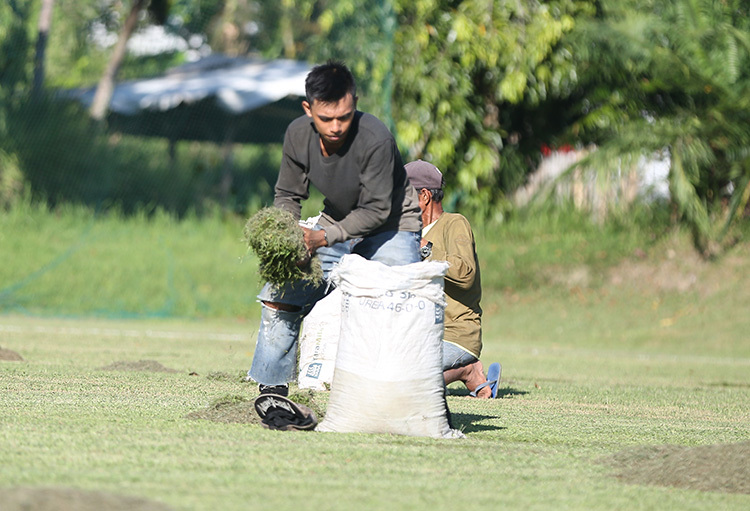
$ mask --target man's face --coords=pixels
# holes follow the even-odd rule
[[[329,155],[334,153],[343,146],[352,123],[356,109],[357,98],[353,97],[351,93],[347,93],[343,98],[336,102],[325,102],[315,101],[311,104],[306,101],[302,102],[306,115],[312,118],[316,129],[319,133],[324,151]]]

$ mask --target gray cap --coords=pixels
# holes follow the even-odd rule
[[[435,190],[442,189],[443,181],[443,177],[441,172],[437,167],[430,163],[420,160],[416,160],[405,165],[405,169],[412,185],[419,190],[423,188],[430,190]]]

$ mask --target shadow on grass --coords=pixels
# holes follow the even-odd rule
[[[521,390],[509,387],[504,388],[498,388],[497,398],[508,398],[516,396],[524,395],[528,394],[528,391]],[[447,396],[465,397],[470,395],[470,391],[465,388],[447,388]]]
[[[481,422],[488,420],[497,419],[498,416],[469,413],[451,412],[451,425],[452,427],[461,431],[466,434],[484,431],[492,431],[508,429],[504,427],[499,427]]]

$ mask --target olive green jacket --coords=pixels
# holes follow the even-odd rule
[[[467,218],[456,213],[444,213],[423,232],[423,238],[433,243],[430,261],[443,260],[449,262],[450,266],[445,277],[445,289],[447,305],[445,311],[445,327],[444,340],[456,344],[479,358],[482,347],[482,338],[481,321],[482,311],[480,303],[482,293],[480,271],[476,253],[473,233]]]

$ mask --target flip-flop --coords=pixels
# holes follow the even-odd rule
[[[309,430],[314,429],[318,422],[317,418],[312,410],[306,406],[292,401],[286,397],[275,394],[263,394],[255,399],[254,404],[255,409],[261,419],[262,426],[269,429],[290,431],[291,430]]]
[[[498,391],[502,368],[499,363],[495,362],[488,367],[487,380],[469,394],[473,397],[477,397],[478,392],[483,388],[489,386],[491,391],[491,397],[496,399]]]

